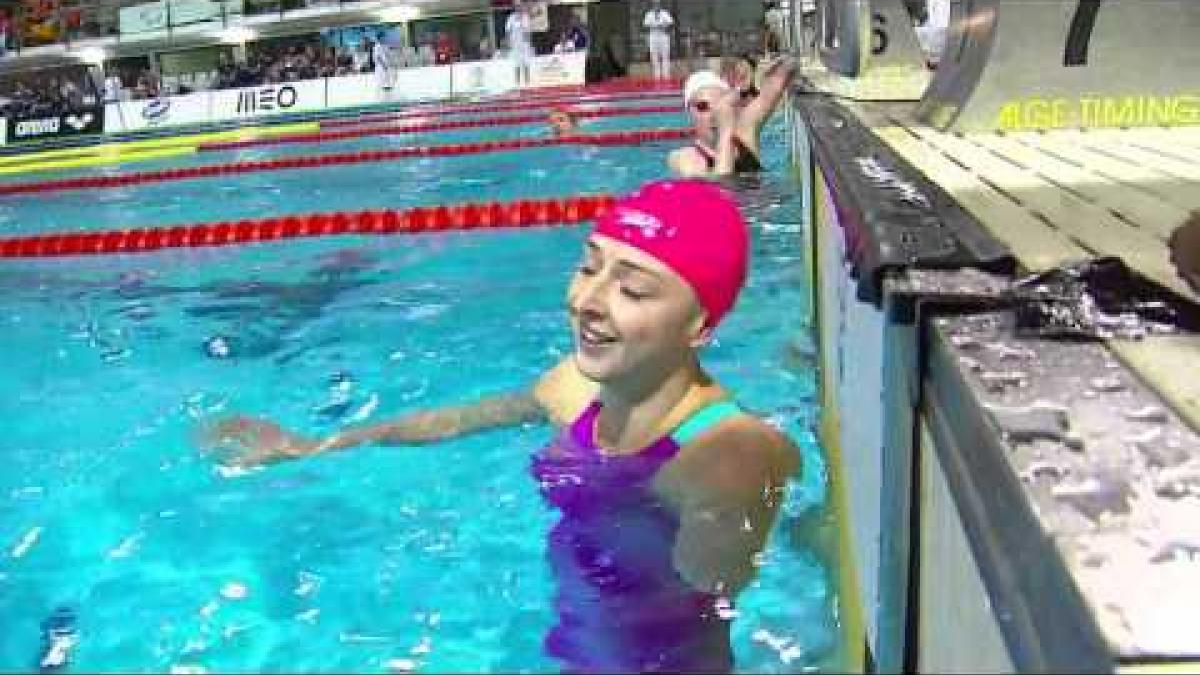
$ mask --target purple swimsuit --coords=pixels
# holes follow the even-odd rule
[[[655,475],[688,440],[740,409],[730,402],[720,402],[701,409],[669,435],[633,454],[604,455],[594,442],[594,430],[601,404],[593,403],[555,441],[533,457],[532,471],[546,500],[561,511],[562,516],[548,536],[548,558],[558,585],[554,601],[558,621],[545,640],[546,652],[562,661],[567,672],[728,672],[733,668],[729,639],[730,620],[717,611],[718,596],[694,590],[680,577],[671,560],[679,524],[678,516],[654,494],[651,488]]]

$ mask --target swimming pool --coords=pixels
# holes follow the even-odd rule
[[[0,670],[36,668],[43,622],[59,606],[74,611],[80,640],[70,669],[81,671],[301,671],[550,672],[558,665],[542,655],[541,640],[552,619],[550,578],[541,558],[551,514],[527,474],[528,456],[550,437],[549,427],[513,428],[422,448],[361,448],[247,473],[229,472],[198,451],[193,436],[203,419],[235,412],[257,413],[311,433],[523,386],[570,349],[562,296],[585,229],[556,229],[335,238],[137,255],[0,262],[0,316],[11,356],[1,379],[0,415],[8,422],[0,446],[0,626]],[[743,594],[734,633],[739,671],[792,672],[814,668],[834,647],[836,629],[828,573],[795,533],[802,518],[824,503],[824,466],[812,433],[815,380],[810,354],[800,199],[786,174],[786,131],[777,119],[763,136],[771,174],[740,192],[756,234],[748,289],[705,357],[707,367],[737,392],[743,404],[780,424],[804,448],[806,473],[794,487],[755,585]],[[663,173],[662,156],[672,144],[609,148],[573,147],[245,175],[108,190],[4,198],[0,203],[0,229],[6,234],[169,224],[295,213],[628,191]],[[353,141],[359,148],[535,132],[532,127]],[[169,166],[280,156],[295,150],[259,149],[162,161]],[[605,129],[682,125],[679,115],[603,120]],[[312,153],[344,150],[340,143],[306,148]]]

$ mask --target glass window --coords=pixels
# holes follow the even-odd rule
[[[464,60],[478,60],[489,57],[493,52],[486,13],[472,13],[417,20],[412,23],[413,37],[413,45],[419,52],[432,50],[435,63],[443,64]]]

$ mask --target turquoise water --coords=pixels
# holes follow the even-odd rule
[[[543,536],[552,519],[527,472],[528,458],[553,432],[543,425],[508,429],[421,448],[360,448],[242,474],[226,471],[198,450],[193,436],[204,419],[236,412],[264,415],[313,435],[412,409],[459,402],[525,385],[570,349],[562,296],[586,230],[573,228],[372,238],[352,237],[124,256],[0,262],[0,317],[10,357],[0,380],[0,416],[7,421],[0,452],[0,670],[36,669],[43,619],[63,605],[76,612],[79,640],[69,671],[553,672],[558,665],[541,654],[540,641],[551,620],[551,581],[542,561]],[[824,464],[812,434],[816,377],[811,363],[800,200],[784,168],[787,133],[778,119],[763,138],[772,172],[760,184],[741,187],[741,199],[755,230],[754,260],[747,290],[704,361],[748,406],[784,428],[803,448],[806,472],[793,488],[754,585],[741,596],[734,636],[739,671],[794,672],[813,668],[834,645],[834,619],[827,571],[798,535],[803,520],[824,503]],[[662,158],[671,143],[630,148],[560,148],[472,157],[274,173],[0,201],[0,228],[7,233],[154,225],[289,213],[630,190],[663,173]],[[655,118],[620,118],[619,128],[659,126]],[[224,358],[207,348],[216,338],[230,348]],[[421,142],[450,142],[451,133]]]

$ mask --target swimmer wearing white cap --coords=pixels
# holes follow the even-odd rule
[[[765,64],[762,70],[759,94],[742,107],[737,106],[739,92],[712,70],[702,70],[691,75],[684,85],[684,103],[693,123],[696,137],[692,144],[673,151],[668,158],[668,165],[676,174],[687,177],[718,176],[761,171],[759,136],[762,128],[779,103],[795,75],[796,67],[793,59],[784,56]]]

